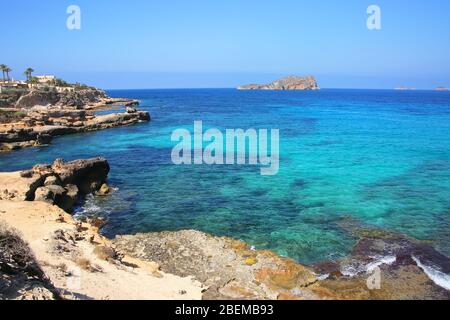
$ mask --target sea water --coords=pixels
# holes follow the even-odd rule
[[[37,163],[48,163],[61,156],[67,160],[99,156],[107,157],[111,166],[109,184],[118,189],[111,196],[99,198],[90,197],[77,209],[77,214],[93,214],[106,217],[108,222],[103,231],[108,236],[122,234],[168,230],[194,229],[244,240],[259,249],[265,248],[307,263],[346,256],[356,241],[355,236],[339,226],[346,218],[365,225],[403,233],[428,242],[445,255],[450,255],[450,92],[370,90],[270,91],[239,91],[231,89],[181,90],[119,90],[107,92],[114,97],[127,97],[141,100],[141,108],[151,113],[152,122],[96,132],[55,138],[49,147],[31,148],[0,155],[0,171],[10,171],[28,168]],[[174,165],[171,160],[171,132],[180,128],[191,130],[195,120],[201,120],[205,128],[280,129],[280,169],[276,176],[260,176],[258,167],[242,165]]]

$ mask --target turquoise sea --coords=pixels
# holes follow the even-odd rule
[[[311,263],[347,255],[357,240],[339,225],[346,219],[356,220],[363,224],[403,233],[421,240],[427,240],[443,254],[450,257],[450,92],[369,90],[324,90],[313,92],[238,91],[231,89],[180,90],[118,90],[109,92],[110,96],[140,99],[142,108],[151,112],[152,122],[92,133],[55,138],[50,147],[33,148],[0,155],[0,171],[10,171],[28,168],[37,163],[50,162],[61,156],[67,160],[103,155],[111,163],[110,184],[118,189],[111,197],[98,199],[89,198],[77,209],[78,214],[104,215],[109,221],[103,231],[107,235],[166,230],[195,229],[244,240],[258,248],[270,249],[305,263]],[[230,128],[278,128],[280,132],[280,170],[277,176],[260,176],[259,166],[214,166],[202,165],[176,166],[171,163],[171,149],[175,144],[169,139],[173,130],[179,128],[192,128],[194,120],[202,120],[205,127]]]

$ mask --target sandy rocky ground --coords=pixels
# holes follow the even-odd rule
[[[76,299],[201,299],[202,285],[190,277],[181,277],[160,272],[158,264],[144,261],[117,253],[111,241],[99,235],[98,228],[103,222],[99,220],[90,220],[85,222],[75,221],[72,216],[59,207],[65,207],[67,211],[71,210],[72,198],[91,192],[101,193],[109,189],[104,182],[109,171],[109,166],[106,160],[99,158],[67,163],[60,159],[51,165],[39,165],[28,171],[0,174],[0,221],[17,231],[28,244],[50,283],[54,285],[61,298]],[[24,298],[41,299],[49,298],[49,292],[41,288],[41,291],[27,290],[15,295],[18,299]],[[0,282],[8,283],[8,274],[2,271],[0,275]],[[22,283],[21,288],[28,287]]]

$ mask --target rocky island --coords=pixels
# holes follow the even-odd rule
[[[280,79],[268,84],[253,84],[245,85],[238,87],[238,90],[318,90],[320,89],[314,76],[309,76],[304,77],[294,76],[289,76],[284,78]]]
[[[72,85],[59,80],[45,78],[41,84],[30,84],[18,82],[3,82],[0,86],[0,151],[9,151],[25,147],[45,145],[49,144],[54,136],[99,130],[151,120],[148,112],[139,110],[135,108],[140,102],[131,99],[111,98],[102,90],[92,87],[76,84]],[[124,112],[120,112],[103,115],[97,115],[95,111],[119,107],[125,108]]]

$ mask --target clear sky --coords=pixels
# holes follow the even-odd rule
[[[38,74],[55,74],[70,81],[78,81],[106,88],[232,87],[249,82],[264,82],[280,76],[295,74],[311,74],[317,76],[320,87],[339,88],[391,88],[402,85],[419,88],[450,87],[450,0],[319,0],[315,1],[307,0],[158,0],[38,0],[0,0],[1,15],[0,26],[2,41],[0,52],[0,62],[12,67],[14,78],[23,78],[23,70],[32,66]],[[367,7],[372,4],[381,6],[382,30],[371,30],[366,27]],[[76,3],[81,9],[81,30],[66,29],[67,7]]]

